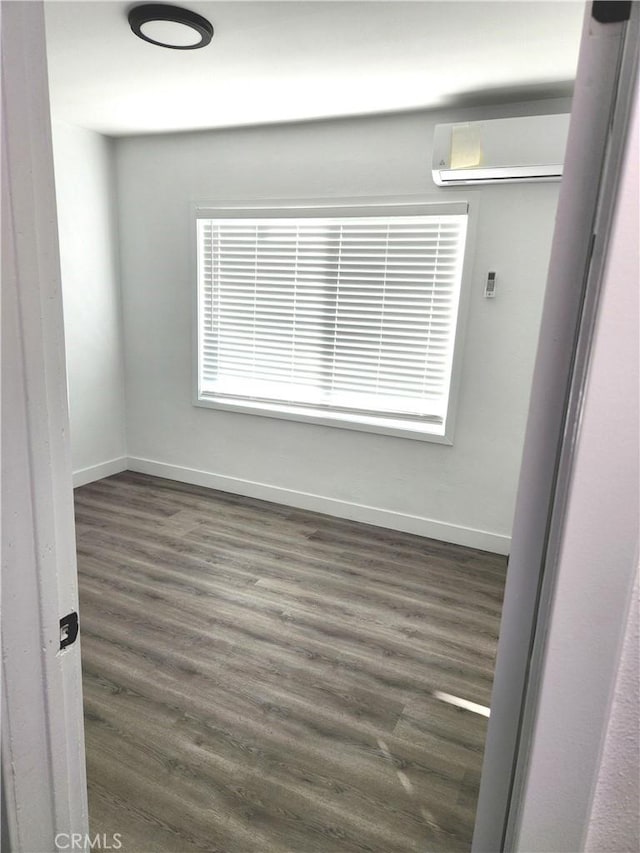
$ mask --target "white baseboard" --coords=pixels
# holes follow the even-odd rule
[[[141,458],[129,457],[128,462],[129,470],[264,500],[289,506],[313,511],[400,531],[500,554],[508,555],[511,541],[509,536],[447,523],[424,517],[407,514],[247,480]]]
[[[73,472],[73,484],[74,488],[78,487],[123,471],[128,469],[128,458],[123,456],[92,466],[87,467]]]

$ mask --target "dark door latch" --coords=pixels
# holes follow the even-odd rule
[[[79,628],[78,617],[77,612],[71,612],[60,620],[60,650],[64,649],[74,643],[77,637]]]

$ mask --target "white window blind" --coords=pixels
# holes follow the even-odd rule
[[[443,213],[440,204],[437,212],[417,215],[330,216],[272,216],[261,218],[198,218],[198,363],[199,399],[247,401],[251,404],[338,414],[352,417],[443,424],[447,411],[467,220],[466,213]]]

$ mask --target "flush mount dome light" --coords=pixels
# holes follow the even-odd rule
[[[211,41],[213,34],[213,25],[203,17],[189,10],[170,5],[160,4],[145,4],[133,8],[127,16],[132,31],[140,38],[155,45],[178,50],[188,50],[204,47]]]

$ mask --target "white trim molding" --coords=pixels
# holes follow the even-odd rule
[[[128,466],[128,458],[124,456],[93,465],[77,470],[73,472],[73,485],[74,489],[81,486],[127,470]]]
[[[337,517],[356,521],[503,555],[508,555],[510,547],[510,536],[448,523],[424,517],[394,511],[258,482],[137,457],[128,457],[128,469],[137,472],[281,504],[287,506],[319,512]]]

